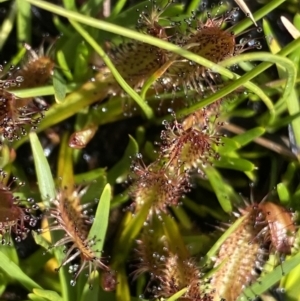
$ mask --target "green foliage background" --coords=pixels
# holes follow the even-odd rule
[[[176,115],[180,118],[192,113],[243,87],[247,90],[237,95],[226,106],[226,119],[237,117],[245,119],[244,124],[251,123],[250,127],[230,137],[224,138],[224,147],[220,147],[221,160],[206,169],[207,180],[197,180],[196,184],[211,192],[220,204],[219,208],[209,207],[209,200],[203,204],[198,200],[186,198],[182,202],[200,218],[206,215],[224,221],[241,199],[238,193],[249,182],[261,181],[260,170],[265,168],[261,162],[268,156],[271,160],[270,169],[269,190],[276,186],[280,202],[298,212],[299,208],[299,152],[291,152],[286,146],[276,147],[275,136],[290,125],[294,136],[296,147],[300,145],[299,79],[300,54],[300,38],[296,39],[286,45],[281,44],[266,16],[280,6],[294,14],[294,26],[300,30],[300,15],[296,12],[297,3],[281,0],[270,1],[253,14],[255,20],[262,20],[264,34],[268,43],[269,51],[257,51],[241,54],[216,64],[168,42],[137,32],[135,26],[138,15],[137,8],[143,11],[146,1],[124,11],[126,1],[119,0],[114,7],[110,16],[104,21],[94,16],[103,0],[89,0],[78,10],[74,0],[62,0],[63,7],[41,0],[16,0],[11,2],[10,11],[0,30],[0,51],[16,25],[20,52],[11,58],[14,65],[21,61],[25,52],[20,41],[30,42],[32,37],[31,18],[31,4],[53,13],[54,23],[62,35],[55,45],[55,61],[57,65],[53,79],[53,85],[14,92],[21,97],[52,96],[55,100],[38,128],[38,134],[78,113],[73,130],[92,124],[99,126],[125,119],[122,97],[116,96],[92,110],[84,109],[95,101],[95,94],[101,95],[101,79],[90,82],[83,94],[75,90],[88,80],[91,75],[89,58],[94,51],[102,58],[126,93],[133,99],[143,121],[137,129],[135,137],[131,137],[123,157],[111,169],[97,168],[82,174],[74,174],[73,165],[80,156],[80,151],[68,151],[67,139],[62,139],[60,150],[66,156],[59,156],[57,165],[65,170],[65,182],[78,183],[85,181],[97,180],[97,195],[100,199],[94,223],[88,237],[96,236],[99,240],[97,247],[102,250],[109,224],[109,211],[124,205],[129,200],[126,191],[120,194],[114,194],[114,185],[125,182],[130,168],[130,157],[141,151],[152,158],[153,142],[148,139],[147,132],[161,124],[162,120],[171,120],[171,115],[158,116],[153,108],[157,100],[153,97],[146,100],[146,93],[154,79],[150,78],[140,93],[133,90],[122,78],[113,64],[106,55],[104,44],[106,40],[120,41],[120,37],[141,41],[173,52],[212,70],[230,81],[216,92],[185,108],[176,111]],[[97,285],[90,291],[83,274],[75,287],[70,286],[70,276],[65,268],[59,272],[59,278],[45,274],[43,281],[38,275],[40,270],[54,254],[48,253],[43,256],[43,250],[39,250],[23,261],[18,259],[15,248],[1,245],[0,258],[0,293],[4,292],[8,284],[17,282],[28,291],[28,299],[33,301],[110,300],[143,300],[131,296],[129,279],[124,266],[118,270],[118,279],[122,280],[116,292],[108,293]],[[278,282],[286,291],[287,300],[299,300],[300,254],[296,253],[245,290],[245,295],[240,300],[262,294]],[[55,182],[57,177],[50,168],[37,133],[31,133],[11,145],[16,150],[25,143],[30,143],[38,181],[41,203],[47,206],[50,199],[55,197]],[[116,262],[127,262],[126,246],[133,242],[146,219],[148,207],[143,209],[132,219],[128,218],[128,223],[124,222],[124,230],[113,243],[113,257]],[[193,221],[182,206],[171,211],[176,217],[176,221],[168,222],[175,239],[181,236],[177,228],[191,230]],[[213,244],[201,261],[201,265],[208,264],[222,243],[239,224],[235,223]],[[172,17],[179,15],[182,20],[200,4],[194,0],[184,13],[183,5],[175,4],[166,13]],[[8,148],[3,146],[0,165],[18,175],[21,168],[10,161]],[[239,106],[247,101],[262,102],[267,109],[259,115],[253,109]],[[233,30],[237,35],[252,26],[251,20],[246,18],[234,25]],[[192,245],[199,245],[207,238],[200,235],[183,237]],[[240,76],[227,68],[238,64],[245,72]],[[223,171],[234,170],[244,175],[247,181],[239,181],[238,176]],[[55,258],[60,262],[64,255],[62,249],[54,250]],[[278,70],[278,77],[275,81],[268,71],[273,66]],[[183,290],[167,300],[176,300],[185,291]],[[40,237],[36,236],[37,243],[47,245]],[[137,287],[135,296],[142,295],[142,289]],[[99,275],[94,273],[95,283],[99,282]],[[161,98],[172,98],[172,95],[162,95]],[[94,192],[86,197],[95,198]],[[261,148],[252,147],[256,142]],[[65,23],[61,17],[70,21]],[[284,165],[284,171],[279,167]]]

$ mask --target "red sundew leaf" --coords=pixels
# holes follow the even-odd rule
[[[38,220],[33,216],[31,214],[31,209],[24,208],[20,206],[18,198],[13,195],[15,189],[11,190],[11,187],[15,181],[15,185],[23,185],[22,181],[18,183],[15,177],[7,186],[4,184],[4,180],[8,175],[2,170],[0,170],[0,176],[2,177],[0,183],[0,234],[2,237],[2,244],[6,243],[6,238],[8,235],[8,244],[10,244],[10,236],[12,232],[17,235],[16,236],[15,240],[20,241],[26,238],[30,230],[27,226],[34,226]],[[34,201],[31,199],[27,199],[31,201],[29,202]],[[32,209],[33,207],[37,205],[33,205]]]

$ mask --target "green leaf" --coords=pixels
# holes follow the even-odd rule
[[[58,158],[57,169],[57,178],[61,178],[61,181],[59,181],[59,188],[64,188],[66,187],[69,191],[73,191],[74,183],[73,159],[73,149],[68,146],[69,137],[69,133],[65,132],[62,136],[61,140],[60,141],[60,146]]]
[[[224,180],[216,169],[211,166],[207,166],[204,170],[205,174],[207,175],[208,179],[216,194],[221,206],[225,212],[230,212],[232,211],[232,207],[230,199],[230,196],[233,192],[233,188],[232,190],[231,186],[227,185]]]
[[[168,301],[175,301],[179,299],[180,299],[180,297],[184,295],[187,291],[187,288],[184,288],[182,289],[176,293],[172,296],[165,300]]]
[[[38,138],[37,134],[32,131],[29,135],[34,161],[38,182],[39,188],[43,202],[48,208],[50,204],[50,200],[55,198],[56,196],[55,184],[54,183],[50,167],[46,158],[42,147]]]
[[[27,3],[22,0],[17,0],[17,33],[18,41],[20,44],[26,42],[31,44],[31,4]]]
[[[81,198],[81,204],[86,204],[94,201],[96,196],[100,195],[103,191],[104,188],[107,183],[107,180],[105,175],[100,175],[97,179],[90,182],[84,180],[80,183],[78,184],[85,185],[86,182],[88,185],[87,190]]]
[[[35,288],[41,288],[41,286],[34,281],[23,272],[18,265],[17,265],[6,255],[2,252],[0,250],[0,261],[1,263],[0,268],[7,273],[11,277],[16,280],[23,286],[30,291]]]
[[[130,215],[125,215],[122,222],[124,226],[119,236],[117,241],[115,243],[113,250],[113,267],[118,271],[117,276],[119,280],[119,269],[123,264],[127,257],[131,247],[134,241],[140,232],[149,213],[149,210],[151,206],[151,202],[147,202],[143,204],[141,209],[136,213],[134,217]],[[123,279],[121,275],[120,274],[120,279]],[[118,290],[118,285],[117,288]]]
[[[280,280],[280,287],[283,287],[287,293],[286,294],[286,301],[290,301],[299,300],[299,285],[300,277],[299,279],[300,273],[300,265],[298,265]]]
[[[261,127],[258,127],[254,128],[245,132],[245,133],[238,135],[230,139],[235,142],[238,143],[241,147],[246,145],[251,142],[256,138],[261,136],[265,133],[265,129]]]
[[[46,250],[50,248],[51,244],[48,240],[46,240],[43,236],[38,233],[34,231],[32,231],[32,235],[36,243],[37,244],[41,246],[45,249],[46,249]]]
[[[97,168],[90,171],[83,173],[75,175],[75,183],[78,184],[82,183],[83,182],[91,182],[94,180],[96,180],[103,177],[106,177],[106,169],[102,168]]]
[[[90,277],[91,281],[97,285],[94,285],[92,289],[90,287],[89,283],[86,283],[83,289],[81,296],[78,296],[80,301],[98,301],[99,289],[100,288],[98,284],[99,282],[99,273],[96,271],[92,273]]]
[[[76,49],[76,59],[74,69],[74,79],[77,83],[83,80],[86,80],[87,75],[89,74],[90,68],[90,64],[89,60],[91,55],[90,47],[83,41],[84,42],[79,43]]]
[[[15,263],[17,265],[19,265],[19,258],[17,253],[16,248],[15,248],[10,245],[0,245],[0,252],[1,252],[8,257],[8,259]]]
[[[218,152],[222,155],[228,153],[229,153],[238,149],[241,148],[241,144],[231,138],[223,137],[222,140],[222,142],[224,145],[218,148]]]
[[[8,283],[8,279],[7,274],[5,274],[0,272],[0,295],[2,295],[5,291]]]
[[[32,293],[28,294],[29,299],[33,301],[47,301],[45,299],[36,295]]]
[[[128,190],[125,190],[125,191],[117,195],[114,195],[114,196],[111,202],[111,209],[113,209],[123,204],[129,200],[129,195]]]
[[[56,102],[60,103],[60,102],[64,101],[66,94],[67,89],[66,88],[66,83],[64,79],[58,71],[57,69],[54,69],[53,82],[54,91]]]
[[[2,168],[9,164],[9,163],[11,160],[10,148],[6,145],[5,144],[1,146],[0,155],[0,168]]]
[[[44,154],[43,149],[35,132],[29,133],[29,137],[31,144],[36,172],[38,180],[39,189],[42,197],[43,202],[46,207],[50,207],[50,200],[52,200],[56,197],[56,193],[54,181],[51,172],[50,167],[46,158]],[[72,293],[69,282],[70,280],[70,273],[69,275],[64,267],[59,273],[62,290],[63,300],[67,301],[72,297]],[[55,256],[59,263],[61,263],[65,256],[61,248],[55,248],[54,252]],[[56,241],[60,238],[58,231],[51,232],[52,241]]]
[[[108,225],[110,207],[111,197],[112,192],[111,191],[111,186],[107,183],[101,195],[99,203],[97,209],[94,221],[89,233],[88,236],[89,239],[95,239],[96,237],[96,242],[94,248],[98,250],[102,250],[103,248],[104,243],[107,229]]]
[[[168,239],[168,241],[172,242],[176,242],[176,244],[170,244],[169,248],[175,253],[183,260],[187,259],[189,256],[189,254],[185,245],[181,234],[179,229],[179,225],[175,222],[174,218],[169,215],[165,214],[161,215],[163,222],[163,226],[165,234]]]
[[[73,79],[73,76],[68,65],[68,63],[65,55],[63,51],[59,49],[56,54],[57,60],[65,77],[70,81],[74,80]],[[72,40],[73,42],[73,39]]]
[[[243,172],[251,171],[255,170],[255,165],[251,162],[245,159],[239,158],[234,158],[227,156],[222,155],[220,159],[219,160],[214,162],[214,166],[222,168],[224,168],[242,171]]]
[[[243,291],[243,295],[237,299],[239,300],[237,301],[245,301],[250,299],[254,299],[258,296],[263,293],[279,281],[282,277],[282,273],[288,274],[289,272],[297,266],[300,265],[300,253],[297,254],[284,262],[280,265],[276,267],[273,271],[264,276],[255,283]]]
[[[129,289],[128,278],[124,267],[123,265],[118,268],[117,278],[117,282],[118,284],[116,288],[116,300],[119,301],[131,301],[130,291]]]
[[[277,186],[277,191],[280,201],[282,204],[286,204],[287,205],[289,203],[290,199],[290,194],[287,186],[283,183],[278,183]]]
[[[293,19],[295,27],[299,30],[300,30],[300,13],[296,13],[294,17],[294,21]]]
[[[50,301],[63,301],[62,297],[56,292],[55,291],[47,290],[38,289],[34,289],[33,292],[36,295]]]

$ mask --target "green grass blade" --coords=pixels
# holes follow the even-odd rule
[[[106,169],[102,168],[97,168],[88,172],[83,173],[75,175],[75,183],[78,184],[79,184],[85,181],[86,182],[88,183],[98,179],[101,178],[105,178],[106,176]]]
[[[214,166],[216,167],[229,169],[242,171],[243,172],[247,172],[255,170],[255,165],[251,162],[245,159],[241,158],[236,158],[229,156],[222,155],[219,161],[214,162]]]
[[[100,199],[92,226],[88,235],[89,240],[90,239],[96,239],[96,243],[94,247],[92,248],[94,248],[101,251],[103,248],[104,243],[107,229],[108,225],[110,206],[112,192],[111,190],[111,186],[107,183],[102,193]]]
[[[96,270],[96,272],[93,272],[90,277],[91,281],[97,285],[93,286],[93,289],[91,289],[89,283],[86,283],[83,289],[81,296],[78,296],[78,300],[83,301],[98,301],[98,297],[100,288],[98,284],[99,282],[99,274]]]
[[[119,0],[114,6],[110,16],[110,18],[115,18],[121,11],[125,5],[127,1],[128,0]]]
[[[128,278],[126,274],[125,267],[122,265],[123,266],[119,266],[118,269],[117,278],[118,284],[116,288],[116,296],[115,300],[118,301],[131,301],[130,291],[129,287]]]
[[[35,288],[40,288],[42,287],[30,278],[21,270],[19,266],[12,261],[2,252],[0,252],[0,261],[1,263],[0,268],[7,273],[11,277],[16,280],[23,286],[30,291],[31,291]]]
[[[22,43],[26,42],[30,44],[32,35],[31,30],[31,5],[22,0],[17,0],[17,36],[19,44],[19,47],[23,47]]]
[[[261,127],[257,127],[249,130],[242,134],[236,136],[231,139],[231,140],[235,142],[241,147],[242,147],[253,141],[254,139],[259,137],[263,135],[265,133],[265,129]]]
[[[216,169],[211,166],[206,166],[204,170],[205,173],[209,181],[215,192],[220,203],[220,204],[225,212],[231,212],[232,210],[232,206],[230,198],[230,196],[233,192],[232,188],[228,185],[226,184],[224,180]]]
[[[259,281],[252,285],[243,292],[243,296],[242,296],[237,300],[240,301],[244,301],[255,298],[263,293],[279,281],[283,277],[282,273],[288,274],[290,271],[300,264],[300,253],[298,253],[298,254],[292,257],[280,265],[276,267],[273,271],[269,273],[260,279],[259,280]]]
[[[29,135],[34,161],[38,182],[41,195],[43,202],[48,208],[50,204],[50,200],[55,198],[56,194],[55,186],[50,168],[50,167],[44,153],[43,147],[41,146],[40,142],[36,133],[32,132]]]
[[[65,99],[66,93],[66,84],[64,79],[56,69],[54,71],[53,81],[53,85],[56,102],[61,102]]]
[[[176,293],[172,296],[165,300],[168,301],[175,301],[179,299],[180,299],[180,297],[184,295],[187,291],[188,289],[186,288],[184,288],[182,289]]]
[[[46,207],[50,207],[50,200],[56,198],[56,191],[54,182],[48,162],[44,154],[44,152],[36,133],[33,132],[29,134],[34,161],[38,182],[39,188],[42,198],[43,202]],[[60,281],[62,289],[63,300],[68,301],[72,299],[72,293],[70,285],[70,275],[67,273],[66,268],[62,268],[59,273]],[[61,263],[65,256],[63,252],[62,248],[55,248],[55,256],[58,262]],[[57,231],[53,231],[51,235],[53,241],[57,241],[60,237],[60,233]]]
[[[52,301],[63,301],[63,300],[59,294],[57,292],[48,290],[34,289],[33,291],[35,295],[36,295],[47,300]]]

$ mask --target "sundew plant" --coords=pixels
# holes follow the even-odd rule
[[[155,1],[97,0],[1,0],[0,52],[1,62],[0,94],[0,300],[65,301],[138,301],[159,300],[172,301],[299,300],[300,264],[299,218],[300,202],[300,107],[299,103],[300,25],[299,4],[296,0],[244,1],[159,0]]]

